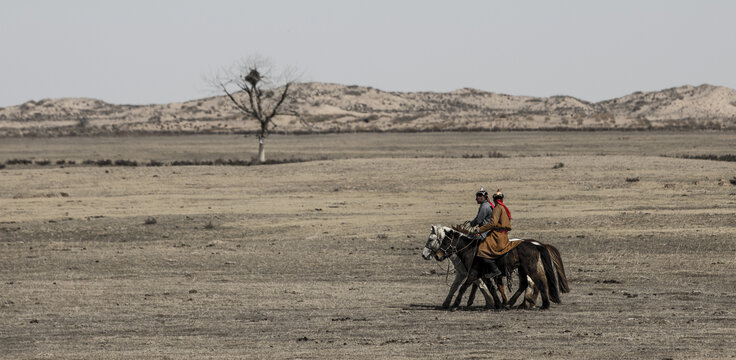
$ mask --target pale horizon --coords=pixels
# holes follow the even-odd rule
[[[202,78],[242,58],[257,54],[272,58],[277,65],[297,67],[303,75],[298,81],[368,86],[384,91],[411,92],[447,92],[464,88],[514,95],[545,97],[563,94],[594,103],[639,91],[648,92],[687,85],[698,86],[704,84],[736,88],[736,48],[730,46],[736,25],[731,19],[736,15],[736,3],[725,1],[623,1],[602,3],[581,1],[535,2],[520,4],[481,1],[437,2],[412,1],[367,3],[336,1],[251,3],[221,0],[204,3],[192,1],[123,2],[63,1],[10,2],[0,16],[4,57],[0,57],[0,106],[4,107],[47,98],[92,98],[115,104],[150,104],[180,102],[218,95]]]

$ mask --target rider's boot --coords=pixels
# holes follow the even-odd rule
[[[486,258],[482,258],[484,262],[487,267],[488,271],[485,275],[486,278],[488,278],[492,279],[502,274],[500,270],[498,268],[494,260]]]

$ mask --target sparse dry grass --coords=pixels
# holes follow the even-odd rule
[[[661,153],[698,153],[727,154],[736,134],[681,134],[621,133],[507,133],[488,139],[489,134],[338,135],[272,138],[268,148],[274,157],[304,156],[328,160],[255,167],[196,166],[80,167],[8,167],[0,172],[0,320],[0,347],[5,358],[486,358],[727,358],[736,351],[736,312],[732,307],[736,286],[734,271],[736,192],[731,184],[719,185],[718,179],[732,177],[734,163],[660,157]],[[556,245],[562,253],[572,291],[548,311],[443,311],[435,309],[446,295],[445,272],[419,256],[431,223],[460,223],[475,215],[474,191],[480,186],[503,188],[514,217],[514,236],[534,238]],[[242,137],[112,138],[112,146],[101,149],[93,139],[51,139],[28,147],[0,142],[1,153],[11,159],[74,159],[97,158],[168,161],[247,157],[256,143]],[[501,151],[509,158],[461,158],[465,154]],[[625,183],[626,177],[641,177],[639,182]],[[489,346],[488,338],[504,339]]]

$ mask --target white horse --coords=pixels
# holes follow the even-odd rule
[[[449,291],[447,296],[442,305],[443,308],[449,308],[451,302],[454,295],[458,289],[467,279],[468,271],[466,267],[458,256],[453,254],[450,258],[455,270],[455,277]],[[432,225],[431,231],[424,248],[422,252],[422,257],[426,260],[433,258],[433,252],[437,250],[440,246],[439,239],[445,236],[445,233],[449,228],[438,225]],[[469,296],[468,307],[472,304],[476,288],[479,288],[484,297],[487,309],[494,303],[490,291],[496,291],[488,288],[482,279],[477,279],[474,284]]]

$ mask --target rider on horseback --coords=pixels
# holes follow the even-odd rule
[[[489,201],[488,194],[482,186],[476,194],[476,201],[480,206],[477,215],[474,219],[470,221],[470,226],[481,226],[487,224],[491,220],[492,212],[494,205]]]
[[[503,202],[504,196],[499,189],[493,196],[495,206],[492,211],[490,221],[481,225],[477,231],[476,238],[483,239],[479,245],[476,257],[480,259],[487,265],[489,272],[486,277],[493,278],[502,274],[498,268],[495,261],[519,244],[519,242],[510,242],[507,234],[511,229],[511,217],[510,212]]]

